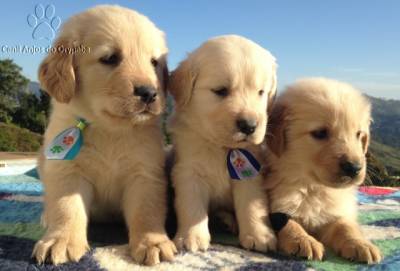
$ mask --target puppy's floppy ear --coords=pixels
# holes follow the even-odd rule
[[[286,106],[281,104],[274,104],[269,118],[267,136],[267,143],[269,148],[273,153],[279,157],[285,149],[286,145],[286,135],[285,131],[287,126],[287,118],[288,110]]]
[[[370,138],[369,131],[362,139],[362,145],[364,154],[366,154],[368,150],[368,147],[370,142]]]
[[[192,64],[190,58],[180,63],[177,69],[173,71],[169,79],[168,88],[170,92],[174,98],[176,102],[178,107],[182,108],[188,103],[191,97],[194,88],[196,77],[193,70]]]
[[[268,95],[268,107],[267,112],[268,110],[268,115],[270,115],[272,110],[273,104],[275,100],[277,92],[277,80],[276,69],[275,67],[273,73],[272,77],[271,86]]]
[[[368,152],[368,148],[370,143],[370,129],[369,127],[371,122],[373,121],[371,117],[369,120],[367,133],[363,136],[361,140],[362,142],[362,146],[364,154],[366,154]]]
[[[168,87],[169,75],[168,65],[166,61],[165,64],[163,67],[162,73],[163,81],[163,89],[166,93]]]
[[[367,103],[365,106],[367,111],[365,120],[364,118],[363,128],[366,132],[366,134],[361,138],[363,151],[365,155],[367,153],[370,142],[370,127],[373,121],[373,119],[371,115],[371,104],[367,99]]]
[[[72,98],[75,92],[76,86],[76,77],[74,67],[74,57],[73,42],[63,37],[56,40],[53,46],[54,51],[50,51],[46,58],[44,59],[39,68],[39,80],[43,89],[51,96],[61,103],[68,103]]]
[[[161,89],[165,92],[167,91],[169,76],[169,72],[167,60],[167,52],[160,57],[158,58],[157,62],[159,63],[156,69],[156,72],[157,76]]]

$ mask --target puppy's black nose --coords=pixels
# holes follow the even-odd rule
[[[135,86],[134,89],[134,95],[140,97],[141,101],[147,104],[149,104],[155,101],[156,100],[157,92],[154,88],[149,87],[145,86]]]
[[[238,119],[236,122],[237,127],[239,130],[241,132],[247,135],[253,134],[255,132],[257,125],[257,124],[255,120],[245,119]]]
[[[352,178],[356,177],[360,172],[362,168],[361,164],[357,163],[354,163],[347,160],[343,161],[341,161],[339,165],[340,165],[340,167],[345,176]]]

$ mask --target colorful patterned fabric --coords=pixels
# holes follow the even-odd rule
[[[385,256],[384,260],[381,264],[371,266],[349,262],[335,256],[330,251],[323,262],[298,260],[274,254],[264,254],[249,252],[238,248],[237,238],[216,228],[213,234],[213,244],[207,253],[184,253],[179,255],[173,263],[164,263],[155,267],[154,270],[213,270],[217,269],[230,270],[234,269],[245,270],[371,270],[400,270],[400,190],[391,188],[361,187],[359,194],[360,213],[359,218],[365,236],[373,241],[382,251]],[[33,245],[42,235],[44,231],[39,223],[42,210],[42,187],[34,171],[25,175],[5,176],[0,176],[0,270],[138,270],[147,269],[133,263],[128,253],[126,229],[124,225],[108,224],[98,224],[89,226],[89,240],[93,249],[77,263],[70,263],[57,266],[46,264],[40,266],[35,264],[30,258]]]

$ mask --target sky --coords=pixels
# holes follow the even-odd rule
[[[367,94],[378,97],[400,99],[400,0],[334,0],[280,1],[260,0],[238,1],[219,0],[163,1],[142,0],[132,1],[60,1],[4,0],[0,12],[0,59],[11,58],[23,68],[23,74],[33,81],[37,81],[37,69],[45,54],[44,52],[33,52],[25,49],[42,50],[51,44],[47,39],[35,39],[32,34],[36,26],[30,14],[35,14],[35,8],[39,3],[45,8],[50,4],[55,10],[54,19],[57,15],[62,23],[72,15],[98,4],[117,4],[134,9],[146,15],[161,29],[166,33],[170,53],[168,58],[171,71],[187,54],[209,38],[226,34],[238,34],[251,39],[270,51],[278,59],[278,81],[280,90],[297,79],[310,76],[323,76],[349,82]],[[42,32],[36,32],[38,38]],[[31,23],[27,22],[28,15]]]

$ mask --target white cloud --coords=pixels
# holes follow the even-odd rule
[[[362,81],[358,81],[356,82],[349,82],[351,83],[357,88],[369,95],[377,97],[381,97],[393,99],[400,99],[400,83],[388,83],[374,82]]]
[[[367,72],[366,71],[365,76],[382,77],[387,77],[400,78],[400,74],[395,72]]]
[[[356,74],[360,76],[365,76],[384,77],[400,77],[400,73],[391,71],[371,71],[365,70],[361,68],[347,68],[343,67],[337,69],[338,72],[347,73]]]
[[[359,73],[364,72],[364,70],[360,68],[339,68],[337,69],[339,72],[352,73]]]
[[[337,78],[344,81],[349,82],[362,91],[372,96],[379,97],[389,98],[394,99],[400,99],[400,73],[391,71],[374,71],[351,67],[349,68],[344,67],[336,69],[337,73]]]

